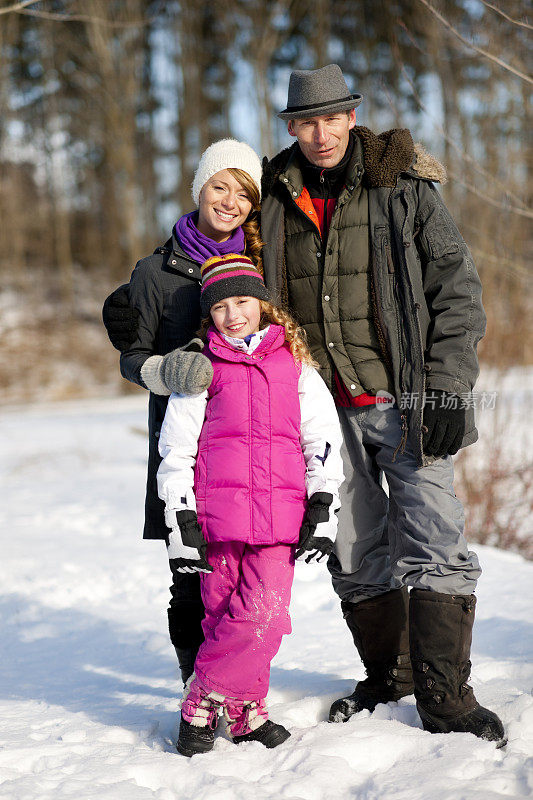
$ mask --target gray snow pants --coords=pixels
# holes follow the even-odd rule
[[[393,463],[393,454],[401,439],[401,419],[397,407],[370,406],[368,410],[338,408],[344,438],[343,453],[345,481],[340,491],[341,504],[337,542],[328,562],[334,589],[342,600],[356,603],[403,585],[450,594],[472,594],[481,571],[476,553],[469,551],[464,535],[464,510],[453,489],[453,465],[451,456],[437,460],[431,465],[419,468],[408,441],[403,453],[398,452]],[[384,476],[388,485],[388,497],[381,483]]]

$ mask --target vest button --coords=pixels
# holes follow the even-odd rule
[[[171,262],[172,265],[175,265],[177,262],[174,258]]]
[[[329,295],[325,295],[324,298],[325,301],[329,301],[330,300],[330,296]]]
[[[298,195],[296,191],[293,191],[292,194],[295,197],[299,196]]]
[[[288,180],[285,176],[283,179],[283,182],[288,183]]]
[[[316,256],[318,258],[322,257],[321,256],[321,252],[319,251],[317,251]]]
[[[194,270],[192,269],[194,268],[189,268],[188,271],[191,275],[192,274]]]
[[[334,343],[330,342],[329,344],[328,342],[328,347],[331,348],[335,347],[334,346]]]
[[[354,390],[356,389],[356,385],[352,383],[350,386],[351,389]]]

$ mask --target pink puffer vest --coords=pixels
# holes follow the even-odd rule
[[[206,354],[213,362],[214,376],[210,388],[204,424],[200,435],[195,474],[195,493],[199,520],[207,541],[240,541],[260,545],[297,542],[305,507],[305,464],[300,443],[300,409],[298,393],[299,369],[285,341],[285,332],[282,326],[272,324],[257,349],[250,355],[232,348],[214,328],[209,330]]]

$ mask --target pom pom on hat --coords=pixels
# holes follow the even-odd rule
[[[242,297],[247,296],[269,301],[270,297],[268,290],[265,285],[261,273],[249,258],[235,253],[210,258],[201,266],[202,284],[200,301],[202,317],[207,317],[212,306],[225,298],[238,296]]]
[[[198,205],[200,192],[205,183],[214,175],[221,170],[233,168],[242,170],[248,174],[256,186],[261,198],[261,180],[262,170],[259,158],[255,151],[248,144],[232,139],[222,139],[209,146],[202,155],[195,174],[192,186],[192,196],[195,204]]]

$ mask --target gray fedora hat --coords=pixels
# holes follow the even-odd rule
[[[355,108],[360,104],[363,98],[362,94],[350,94],[340,67],[336,64],[330,64],[316,70],[296,70],[291,73],[289,83],[287,109],[277,114],[280,119],[287,120],[321,115],[334,112],[345,111]]]

